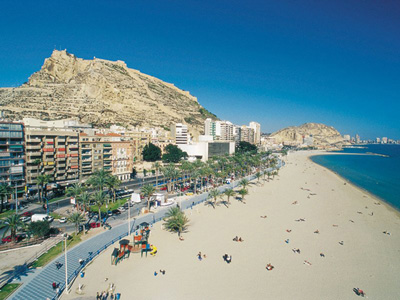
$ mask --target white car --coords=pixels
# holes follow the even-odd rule
[[[23,222],[27,222],[31,221],[31,217],[26,216],[22,216],[24,217],[21,217],[21,221]]]
[[[50,223],[51,222],[55,219],[54,218],[50,216],[47,216],[45,219]]]
[[[61,223],[66,223],[67,222],[67,218],[65,217],[61,217],[61,218],[57,220]]]
[[[120,207],[117,209],[121,212],[123,212],[127,210],[125,208],[121,206],[122,207]]]

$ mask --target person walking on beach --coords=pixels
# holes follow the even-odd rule
[[[203,260],[202,259],[202,255],[200,251],[197,255],[199,261]]]

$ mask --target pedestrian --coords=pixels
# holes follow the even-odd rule
[[[54,282],[53,281],[52,286],[53,290],[56,290],[57,286],[58,285]]]

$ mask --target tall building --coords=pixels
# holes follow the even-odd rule
[[[13,196],[14,200],[16,192],[18,199],[22,199],[25,192],[25,179],[24,175],[25,167],[24,150],[25,152],[24,131],[24,125],[21,123],[6,122],[0,121],[0,183],[5,183],[9,185],[13,188]]]
[[[175,138],[175,142],[177,145],[182,144],[187,144],[189,143],[188,126],[181,123],[177,123],[171,126],[171,136],[174,140]]]
[[[355,141],[356,143],[360,143],[361,139],[360,141],[360,137],[357,133],[355,136]]]
[[[380,143],[381,141],[381,140],[378,136],[376,139],[376,143]]]
[[[213,120],[209,118],[205,120],[205,135],[214,137],[213,138],[213,140],[229,141],[233,141],[234,139],[234,125],[229,121],[213,121]]]
[[[205,121],[205,135],[209,135],[215,137],[216,135],[216,121],[214,121],[210,118],[207,118]]]
[[[258,145],[259,143],[260,145],[261,137],[261,127],[259,123],[253,121],[249,123],[249,127],[253,129],[254,131],[254,143]]]
[[[49,182],[57,183],[64,186],[69,184],[78,182],[79,176],[79,154],[78,133],[71,131],[35,129],[27,127],[25,131],[26,149],[26,182],[31,191],[36,189],[37,179],[38,175],[45,174],[51,177]]]
[[[343,135],[343,139],[346,141],[350,141],[351,139],[350,135],[346,134],[347,135]]]
[[[386,137],[382,137],[382,142],[383,144],[387,144],[388,140],[388,138]]]
[[[249,127],[245,125],[244,125],[242,126],[241,127],[241,132],[240,141],[244,141],[253,144],[255,144],[255,138],[254,129]]]

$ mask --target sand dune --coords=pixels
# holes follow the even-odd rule
[[[106,290],[110,282],[115,283],[117,292],[121,293],[123,299],[356,299],[353,288],[358,286],[366,292],[369,299],[400,299],[400,291],[397,286],[400,269],[400,220],[398,212],[385,205],[373,204],[381,201],[345,182],[342,178],[308,160],[309,152],[299,152],[288,156],[286,165],[275,179],[251,186],[245,204],[234,199],[228,209],[220,204],[216,209],[202,204],[186,212],[191,221],[189,231],[184,234],[185,240],[179,241],[176,234],[172,234],[161,229],[161,223],[156,223],[152,229],[150,242],[158,247],[158,254],[154,257],[141,258],[136,253],[116,266],[111,266],[110,261],[111,248],[98,257],[86,270],[86,276],[75,281],[70,294],[62,299],[73,299],[79,297],[75,292],[79,283],[84,285],[84,296],[95,296],[98,291]],[[232,256],[232,263],[228,264],[221,257],[226,253]],[[197,257],[199,250],[208,256],[200,262]],[[266,271],[267,262],[275,266],[272,271]],[[231,241],[236,236],[243,237],[243,242]],[[165,275],[159,273],[160,269],[166,269]],[[300,254],[291,250],[299,248]],[[387,230],[391,235],[382,233]]]

